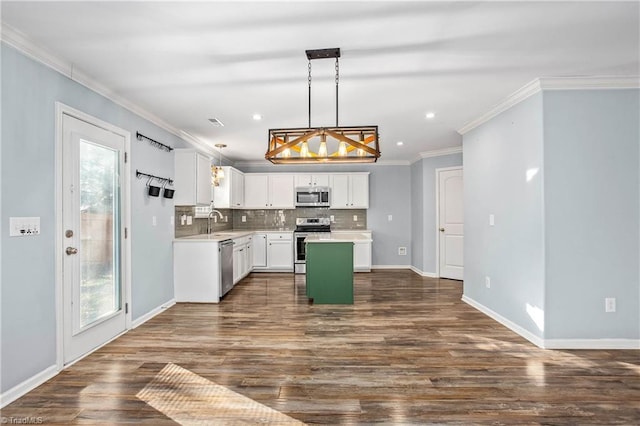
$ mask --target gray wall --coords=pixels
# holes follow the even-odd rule
[[[173,298],[172,248],[173,228],[170,223],[174,204],[163,199],[148,199],[144,192],[145,182],[135,180],[135,169],[162,176],[173,177],[173,156],[134,139],[137,131],[170,145],[183,146],[178,138],[62,75],[2,44],[2,93],[1,224],[2,251],[1,268],[1,375],[0,391],[5,391],[56,363],[55,250],[55,157],[55,100],[130,131],[132,135],[131,148],[132,191],[131,196],[132,222],[131,231],[132,253],[132,312],[133,320]],[[11,216],[41,216],[41,235],[34,237],[8,237],[8,223]],[[157,226],[152,226],[152,215],[157,217]]]
[[[539,337],[544,336],[544,325],[529,314],[534,309],[544,310],[543,170],[542,93],[531,97],[464,135],[463,140],[464,168],[464,214],[465,218],[464,271],[464,295],[489,308]],[[527,170],[539,169],[537,174],[527,181]],[[489,226],[489,214],[495,214],[495,226]],[[491,277],[491,288],[485,287],[485,276]]]
[[[546,270],[546,313],[547,321],[546,338],[640,338],[639,220],[639,144],[639,90],[595,90],[591,91],[549,91],[544,93],[544,147]],[[604,297],[617,298],[617,313],[604,313]]]
[[[539,92],[465,135],[463,141],[465,176],[465,261],[464,294],[542,339],[640,339],[640,176],[639,127],[640,103],[638,90],[571,90]],[[616,297],[617,313],[604,313],[604,297]],[[489,213],[495,214],[495,227],[488,226]],[[487,289],[484,284],[485,275],[491,276],[491,288]]]
[[[373,231],[372,260],[372,265],[392,265],[407,266],[411,264],[411,174],[409,166],[397,166],[377,164],[373,165],[329,165],[319,166],[309,165],[305,166],[285,165],[241,165],[235,166],[244,172],[266,172],[307,173],[320,172],[324,173],[339,172],[370,172],[370,179],[369,208],[367,212],[367,224],[369,229]],[[407,256],[398,256],[398,250],[400,246],[407,247]],[[393,220],[389,222],[387,216],[392,214]]]

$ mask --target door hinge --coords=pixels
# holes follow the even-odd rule
[[[128,153],[126,152],[124,152],[124,162],[127,163],[128,161]]]
[[[128,228],[125,227],[124,230],[124,238],[127,239],[128,237]]]
[[[128,314],[129,310],[128,303],[125,303],[125,314]]]

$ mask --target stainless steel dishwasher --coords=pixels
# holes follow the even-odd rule
[[[230,239],[228,240],[224,240],[219,243],[220,261],[220,267],[221,297],[233,288],[233,248],[234,242]]]

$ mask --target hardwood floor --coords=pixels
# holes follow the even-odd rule
[[[1,411],[4,418],[42,417],[44,423],[85,424],[145,423],[150,424],[293,424],[299,422],[334,424],[382,423],[391,424],[640,424],[640,351],[574,351],[542,350],[460,301],[462,290],[461,282],[424,278],[406,270],[390,270],[356,275],[354,306],[309,305],[305,297],[304,276],[288,274],[251,274],[233,289],[221,304],[178,304],[75,364]]]

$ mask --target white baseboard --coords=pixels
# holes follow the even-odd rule
[[[593,349],[597,350],[610,349],[640,349],[640,339],[619,339],[608,338],[604,339],[544,339],[544,349]]]
[[[426,272],[419,269],[413,266],[411,266],[410,269],[417,274],[424,277],[434,278],[438,278],[438,276],[436,273],[432,272]]]
[[[0,408],[4,407],[45,382],[58,374],[58,370],[56,365],[52,365],[44,370],[10,389],[0,395]]]
[[[141,316],[132,322],[132,329],[136,328],[157,315],[174,305],[176,302],[175,297],[167,302],[153,309],[147,313]]]
[[[411,266],[409,265],[372,265],[371,269],[411,269]]]
[[[465,295],[462,296],[462,301],[468,304],[516,333],[540,348],[544,348],[544,339],[540,338],[524,328],[499,314],[489,308],[470,298]]]
[[[594,350],[613,349],[640,349],[640,339],[616,339],[612,338],[594,339],[544,339],[534,335],[534,334],[467,296],[463,295],[462,300],[526,339],[537,346],[544,349],[590,349]]]

